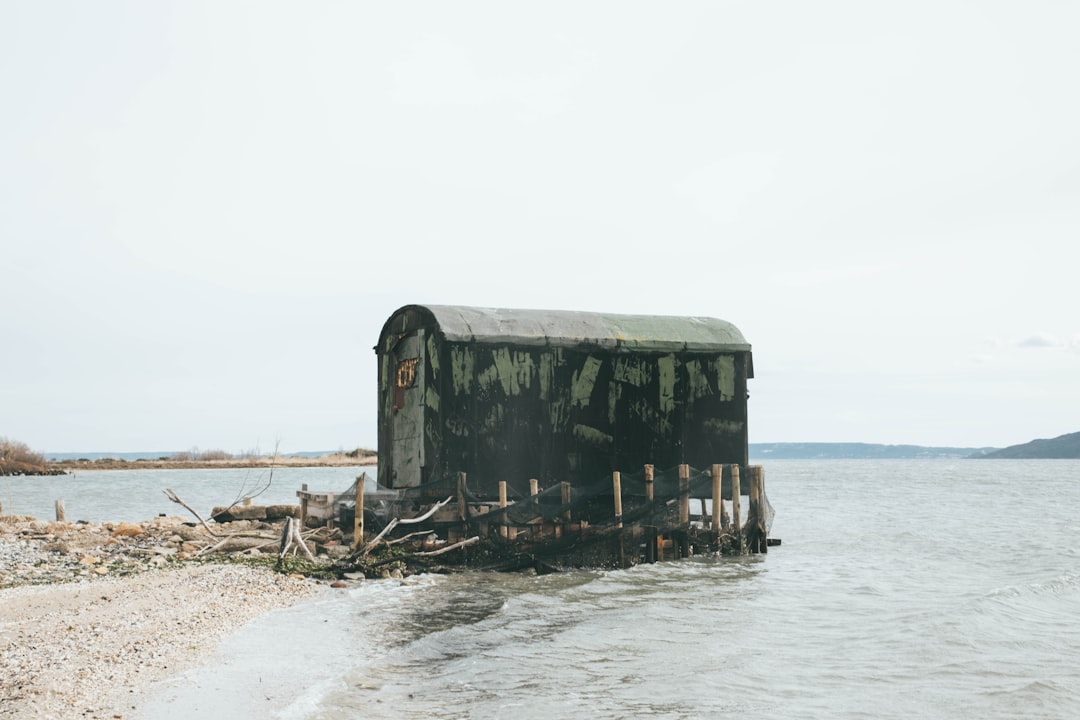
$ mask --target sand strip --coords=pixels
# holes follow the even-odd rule
[[[0,589],[0,718],[49,718],[120,719],[131,712],[137,698],[156,682],[213,659],[219,641],[258,615],[325,592],[325,586],[255,568],[235,565],[187,565],[123,577],[102,577],[73,583]]]

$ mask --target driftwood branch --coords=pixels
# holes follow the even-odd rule
[[[283,560],[286,554],[291,547],[295,545],[297,549],[301,550],[308,561],[313,562],[315,559],[306,544],[302,536],[300,528],[300,523],[296,521],[292,517],[288,517],[285,521],[280,542],[279,561]]]
[[[399,520],[395,518],[388,522],[386,526],[376,537],[366,544],[358,554],[362,556],[367,554],[374,548],[375,548],[382,539],[399,524]]]
[[[385,541],[388,546],[397,544],[418,536],[431,535],[435,534],[430,530],[425,530],[408,534],[396,539]]]
[[[474,536],[460,542],[432,551],[412,553],[412,557],[431,557],[438,556],[456,549],[465,547],[473,544],[479,542],[480,536]]]
[[[203,518],[192,508],[179,498],[171,488],[167,488],[162,491],[172,502],[179,504],[186,509],[196,517],[207,532],[214,537],[221,537],[211,529]]]
[[[398,524],[413,524],[425,521],[433,515],[440,509],[446,505],[451,501],[452,497],[448,497],[443,501],[437,503],[430,508],[427,512],[420,516],[414,518],[399,520]]]

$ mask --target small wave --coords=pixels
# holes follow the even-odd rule
[[[1029,596],[1070,594],[1080,589],[1080,574],[1066,573],[1048,580],[1020,585],[1013,585],[995,589],[989,592],[984,598],[988,599],[1015,598]]]

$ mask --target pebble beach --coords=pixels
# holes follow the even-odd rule
[[[141,524],[41,522],[32,518],[0,517],[0,718],[106,718],[115,720],[131,716],[139,700],[156,682],[170,678],[213,657],[219,641],[259,615],[321,594],[326,586],[307,579],[240,564],[192,562],[182,533],[192,530],[177,518],[160,518]]]

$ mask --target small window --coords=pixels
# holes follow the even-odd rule
[[[407,388],[414,387],[416,383],[416,367],[418,362],[418,358],[404,359],[398,364],[395,384],[397,388]]]

